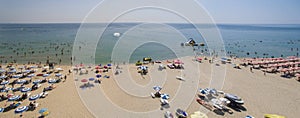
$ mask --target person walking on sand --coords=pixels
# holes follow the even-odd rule
[[[250,68],[250,72],[254,73],[253,72],[252,69],[253,69],[252,65]]]
[[[64,79],[66,82],[67,77],[65,74]]]

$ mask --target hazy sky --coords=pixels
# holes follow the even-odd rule
[[[300,24],[300,17],[299,13],[300,9],[300,0],[197,0],[209,13],[216,22],[217,23],[230,23],[259,24]],[[81,22],[91,9],[103,0],[0,0],[0,23],[34,23],[69,22]],[[177,5],[175,1],[171,4]],[[124,5],[131,4],[124,2]],[[197,11],[194,11],[193,14],[197,14]],[[127,0],[120,0],[125,1]]]

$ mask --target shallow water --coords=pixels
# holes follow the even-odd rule
[[[15,61],[19,63],[26,63],[30,61],[40,62],[45,63],[47,59],[51,62],[59,62],[60,59],[62,64],[70,64],[73,49],[73,45],[77,32],[80,27],[80,24],[0,24],[0,59],[1,63]],[[228,55],[235,55],[239,57],[267,57],[276,56],[274,57],[285,56],[283,57],[299,54],[300,42],[300,25],[223,25],[217,25],[225,44],[225,48]],[[197,42],[205,42],[202,37],[197,31],[193,25],[185,24],[164,24],[143,26],[137,23],[117,23],[115,24],[110,24],[105,30],[101,37],[98,38],[97,47],[95,54],[95,63],[105,63],[109,62],[114,46],[121,38],[126,39],[131,39],[126,46],[133,46],[131,41],[139,41],[139,39],[149,39],[153,38],[162,40],[166,38],[170,38],[169,45],[175,45],[180,51],[183,47],[175,41],[180,40],[184,41],[192,37]],[[158,42],[150,42],[142,45],[135,49],[130,56],[130,62],[140,60],[144,57],[150,57],[161,60],[164,59],[173,58],[184,53],[179,51],[175,52],[169,47]],[[92,29],[102,28],[106,27],[95,27],[92,23],[89,28],[89,31],[95,31]],[[121,37],[114,37],[112,33],[119,32],[121,33]],[[199,48],[195,48],[197,52],[208,48],[207,46]],[[210,25],[199,25],[203,28],[211,28]],[[86,39],[91,38],[87,34]]]

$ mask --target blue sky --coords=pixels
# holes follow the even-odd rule
[[[300,0],[197,0],[209,13],[215,21],[216,23],[245,24],[300,24],[300,17],[299,13],[300,9]],[[61,23],[72,22],[81,22],[84,18],[94,6],[103,0],[0,0],[0,23],[56,23],[63,22]],[[131,4],[124,2],[124,5]],[[172,3],[172,4],[176,5],[176,2]],[[197,14],[196,10],[193,14]]]

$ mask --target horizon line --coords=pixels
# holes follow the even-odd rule
[[[100,23],[104,24],[109,22],[90,22],[86,23],[78,22],[0,22],[0,24],[95,24],[99,23],[102,24]],[[214,23],[217,25],[300,25],[300,23]],[[193,24],[191,23],[174,22],[164,22],[162,23],[171,24]],[[112,22],[115,23],[125,23],[123,24],[128,23],[146,23],[144,22]],[[196,24],[215,24],[213,23],[193,23]]]

